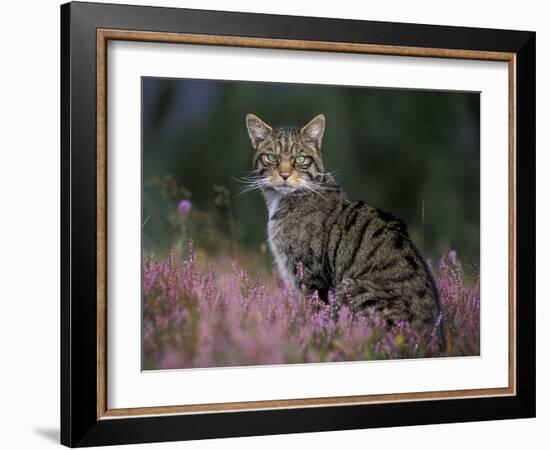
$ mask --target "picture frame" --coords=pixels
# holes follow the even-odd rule
[[[535,32],[302,17],[72,2],[61,6],[61,444],[73,447],[336,430],[535,417]],[[336,53],[504,62],[508,68],[508,154],[498,156],[508,158],[508,316],[508,386],[495,388],[349,396],[338,396],[160,406],[152,404],[142,408],[108,408],[108,374],[107,241],[108,122],[107,43],[121,41],[293,51],[298,58],[305,51]]]

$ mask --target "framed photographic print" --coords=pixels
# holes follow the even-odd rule
[[[62,100],[62,190],[61,442],[69,447],[530,417],[535,416],[535,33],[531,32],[70,2],[61,7]]]

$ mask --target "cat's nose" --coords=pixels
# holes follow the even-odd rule
[[[285,180],[289,178],[290,174],[289,172],[280,172],[280,176]]]

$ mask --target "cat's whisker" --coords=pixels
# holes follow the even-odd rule
[[[254,191],[259,189],[259,187],[255,187],[251,188],[245,188],[239,191],[235,196],[236,197],[240,196],[246,193]]]
[[[310,186],[310,188],[311,188],[317,192],[323,199],[325,197],[320,193],[325,191],[323,189],[323,188],[324,187],[316,183],[312,183]]]
[[[313,193],[317,195],[324,200],[325,200],[325,197],[320,193],[320,189],[318,185],[312,183],[304,182],[302,185],[302,187],[306,189],[308,191]]]
[[[244,184],[251,184],[263,179],[264,179],[264,177],[260,175],[255,176],[253,175],[248,175],[241,178],[237,178],[230,175],[230,178],[239,183]]]
[[[242,182],[243,186],[240,192],[241,193],[250,191],[258,189],[263,186],[266,182],[262,179],[258,179],[260,180],[251,180],[246,182]]]
[[[324,172],[322,175],[325,176],[330,175],[328,176],[332,176],[334,177],[338,172],[337,168],[336,170]]]
[[[249,180],[251,181],[242,182],[240,183],[246,186],[252,186],[257,184],[261,182],[261,180]]]
[[[262,178],[260,179],[248,182],[239,192],[237,195],[238,196],[248,192],[253,192],[251,191],[259,190],[263,187],[267,185],[268,185],[268,180],[264,179],[266,178]]]
[[[261,183],[255,183],[243,187],[240,191],[240,193],[251,191],[258,189],[264,185]]]

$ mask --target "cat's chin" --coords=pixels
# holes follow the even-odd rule
[[[291,193],[297,190],[297,188],[286,184],[282,185],[272,185],[272,188],[277,192],[284,195],[287,194]]]

